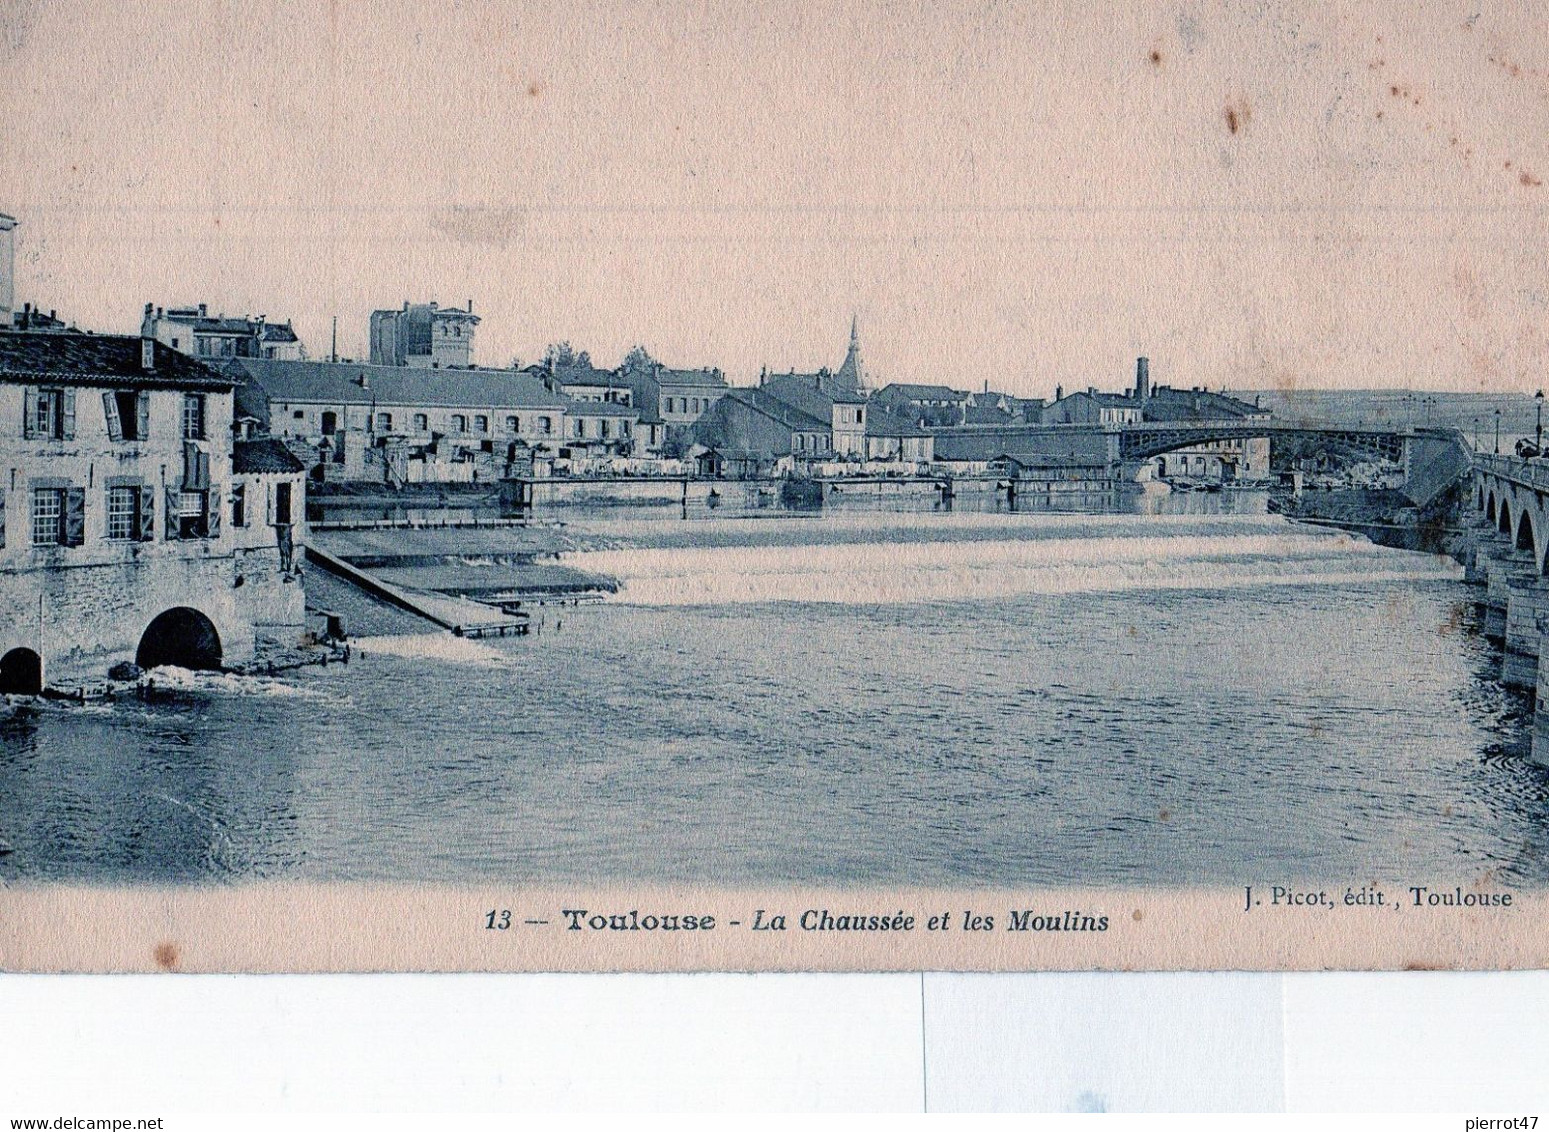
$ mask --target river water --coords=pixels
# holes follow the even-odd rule
[[[590,548],[568,560],[621,578],[622,593],[596,606],[546,608],[535,636],[483,643],[442,636],[364,640],[353,663],[262,680],[164,672],[156,701],[21,708],[0,723],[0,879],[237,883],[260,879],[538,882],[604,879],[649,882],[1008,885],[1061,883],[1111,885],[1470,880],[1490,868],[1503,884],[1540,885],[1549,875],[1549,774],[1529,761],[1523,702],[1503,692],[1455,565],[1263,515],[875,513],[832,508],[815,517],[679,521],[615,517],[569,527]]]

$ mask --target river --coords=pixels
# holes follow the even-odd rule
[[[361,640],[353,663],[262,679],[163,671],[156,700],[22,707],[0,722],[0,879],[136,883],[227,883],[274,879],[458,882],[598,880],[735,884],[1125,885],[1460,879],[1490,868],[1505,885],[1540,885],[1549,875],[1548,773],[1528,760],[1524,703],[1501,690],[1467,590],[1453,563],[1258,514],[891,513],[830,508],[819,516],[665,521],[617,513],[569,526],[586,548],[566,560],[622,580],[617,597],[588,607],[547,607],[533,637],[483,642],[436,636]]]

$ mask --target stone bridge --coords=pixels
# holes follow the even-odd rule
[[[1233,420],[1214,422],[1140,423],[1117,426],[1118,456],[1127,472],[1136,471],[1147,461],[1165,453],[1216,441],[1264,438],[1310,440],[1339,455],[1358,460],[1381,460],[1402,465],[1405,473],[1404,494],[1417,505],[1423,507],[1469,472],[1472,454],[1463,433],[1452,429],[1397,429],[1391,426],[1319,425],[1268,420],[1248,421]]]
[[[1533,758],[1549,766],[1549,664],[1540,664],[1549,631],[1549,461],[1494,455],[1479,455],[1475,458],[1471,497],[1472,537],[1464,555],[1469,580],[1483,585],[1484,629],[1486,637],[1502,646],[1502,679],[1508,686],[1535,694]]]

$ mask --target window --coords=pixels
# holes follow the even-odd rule
[[[148,439],[149,419],[149,393],[130,391],[109,391],[102,394],[106,425],[110,439],[135,441]]]
[[[300,420],[304,419],[305,415],[304,410],[298,409],[293,411],[293,419]]]
[[[232,526],[237,527],[247,527],[246,498],[246,483],[235,483],[232,489]]]
[[[122,486],[110,486],[107,490],[107,529],[106,536],[109,540],[124,541],[137,539],[139,532],[138,513],[140,493],[138,487]]]
[[[552,418],[545,416],[540,416],[537,420],[538,432],[542,435],[550,435],[552,432]]]
[[[520,419],[516,416],[507,416],[505,421],[506,431],[517,434],[520,430]]]
[[[288,483],[277,483],[275,487],[273,515],[273,524],[289,526],[292,522],[292,485]]]
[[[479,415],[475,417],[475,431],[479,433],[487,433],[489,430],[489,418],[485,415]]]
[[[392,428],[392,414],[389,412],[379,412],[376,416],[376,431],[389,432]]]
[[[74,438],[75,408],[75,392],[69,389],[51,388],[28,388],[25,395],[24,434],[25,438],[60,439],[69,440]]]
[[[32,544],[37,545],[58,545],[62,543],[63,518],[65,493],[63,489],[46,488],[33,490],[32,509]]]
[[[205,440],[205,397],[201,394],[185,394],[183,402],[182,423],[182,437],[187,440]]]
[[[176,528],[178,538],[193,538],[204,537],[207,529],[206,518],[207,493],[203,491],[192,491],[184,490],[176,493],[177,499]]]
[[[325,436],[329,436],[334,435],[337,430],[337,413],[331,410],[321,413],[321,433]]]
[[[170,344],[173,349],[179,349],[179,337],[173,336],[170,340]]]
[[[605,419],[599,422],[599,433],[601,437],[605,439],[609,438],[611,433],[610,424],[608,420]]]
[[[428,432],[428,416],[423,413],[417,413],[413,415],[413,427],[416,432]]]
[[[467,416],[460,414],[454,414],[451,419],[452,425],[452,431],[459,433],[466,433],[468,429],[467,426]]]
[[[56,486],[53,481],[47,481],[45,486],[34,488],[32,494],[32,540],[34,545],[81,546],[84,540],[85,489],[71,486]]]

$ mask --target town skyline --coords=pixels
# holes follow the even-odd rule
[[[68,2],[28,11],[6,27],[0,207],[20,218],[17,295],[88,329],[133,333],[144,301],[290,319],[314,358],[326,354],[337,314],[341,355],[366,358],[369,311],[410,301],[473,302],[484,321],[475,361],[489,367],[534,360],[555,340],[613,360],[638,343],[672,366],[718,365],[739,385],[760,373],[837,365],[854,311],[876,379],[1026,394],[1121,383],[1137,354],[1156,359],[1158,381],[1215,388],[1358,387],[1518,391],[1537,388],[1549,350],[1545,122],[1549,60],[1522,57],[1522,45],[1548,41],[1542,21],[1518,12],[1467,18],[1273,7],[1045,11],[1014,5],[983,14],[808,4],[782,13],[637,12],[626,6],[414,7],[381,11],[316,4],[247,13],[164,4],[151,20]]]

